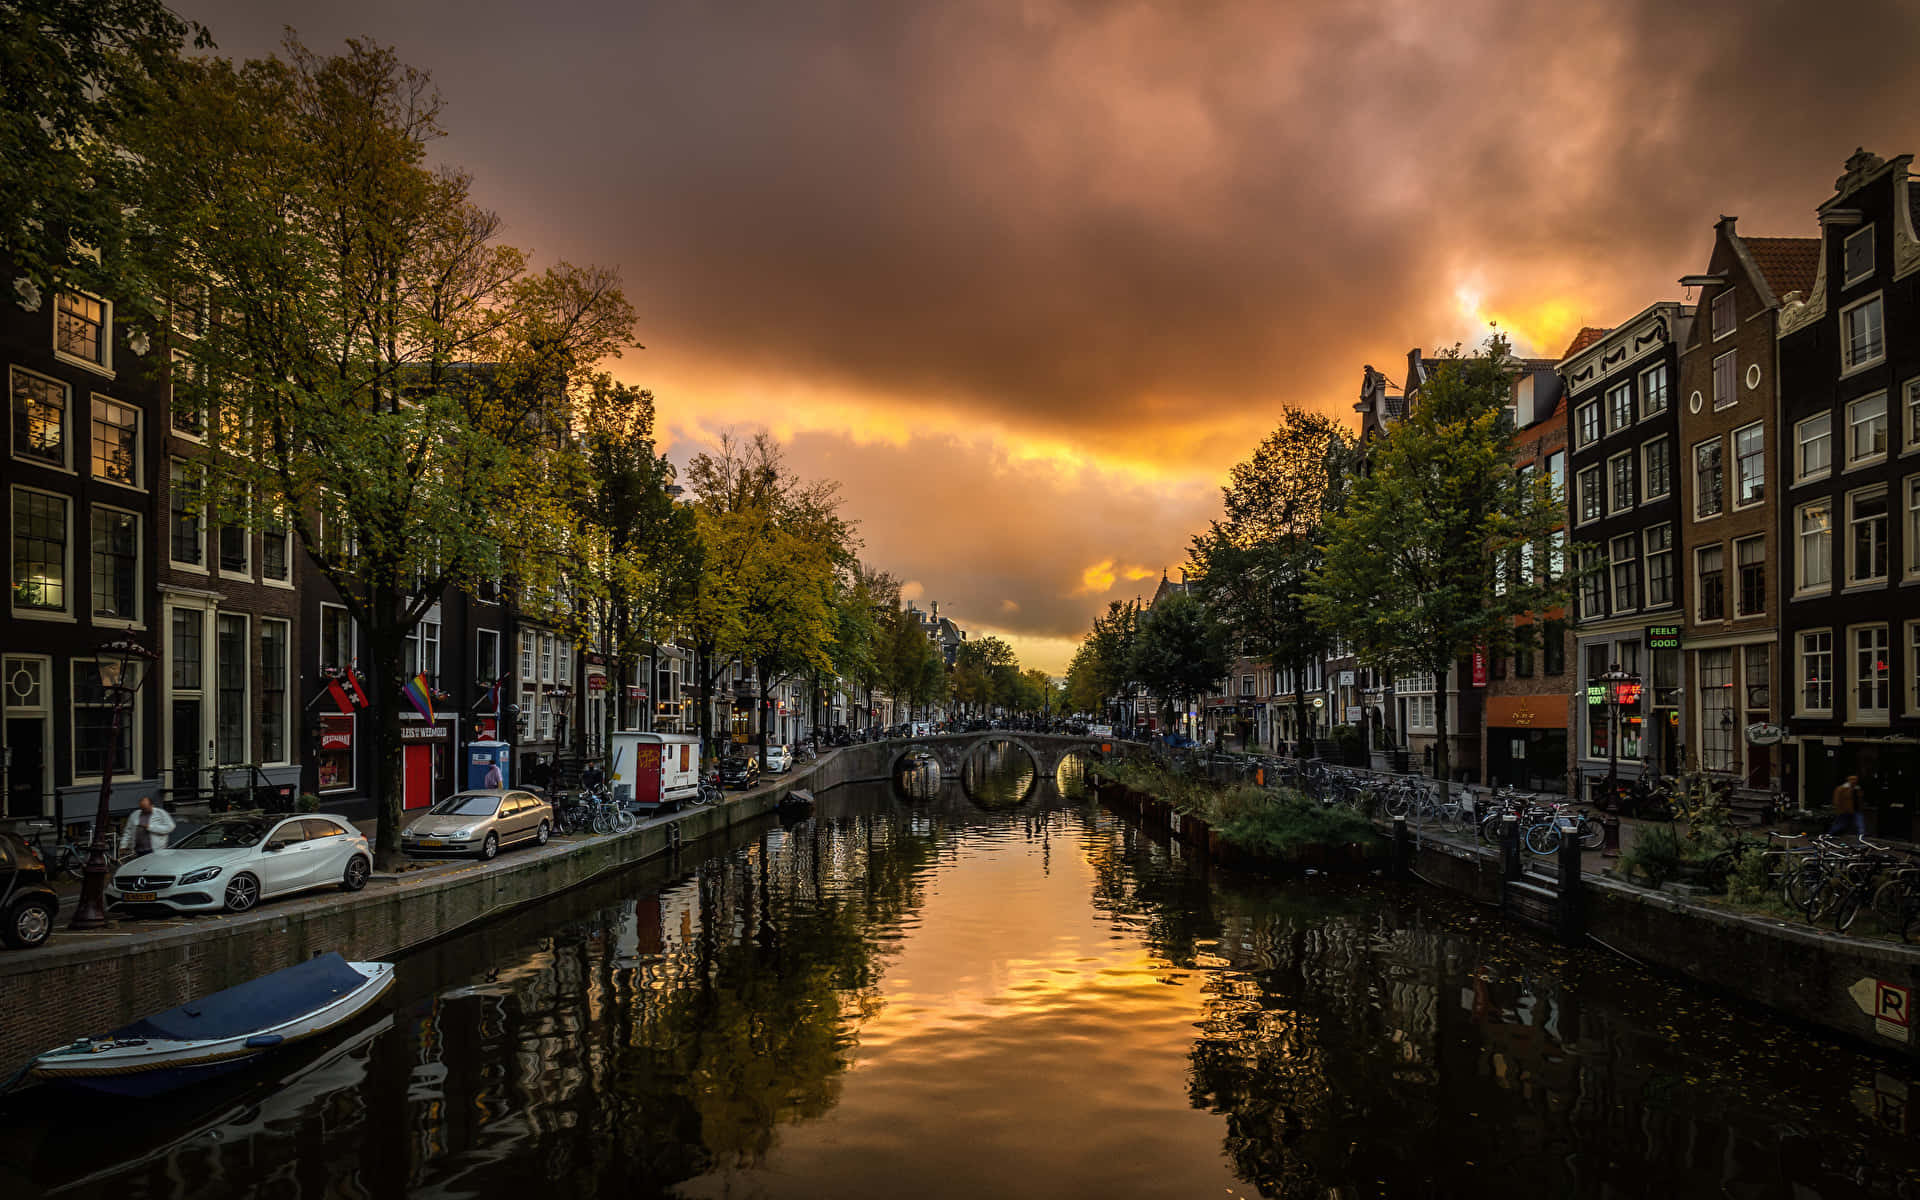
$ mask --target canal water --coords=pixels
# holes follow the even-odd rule
[[[811,819],[745,831],[738,845],[638,869],[402,960],[391,1010],[343,1038],[213,1088],[144,1107],[40,1094],[0,1112],[0,1196],[165,1197],[1362,1197],[1823,1197],[1916,1195],[1911,1074],[1903,1067],[1603,954],[1562,952],[1462,899],[1373,880],[1270,881],[1210,871],[1186,851],[1087,803],[1074,763],[1046,781],[1011,747],[978,757],[963,781],[942,781],[932,765],[885,785],[829,792]]]

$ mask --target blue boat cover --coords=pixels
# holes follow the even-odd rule
[[[177,1040],[208,1040],[241,1036],[290,1021],[329,1004],[364,985],[368,980],[337,953],[328,953],[287,968],[145,1018],[113,1032],[113,1037]]]

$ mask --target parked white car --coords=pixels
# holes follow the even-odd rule
[[[767,768],[769,773],[783,773],[791,769],[794,764],[794,757],[791,748],[786,745],[770,745],[767,749]]]
[[[261,900],[325,886],[338,886],[350,892],[363,888],[371,874],[372,856],[367,840],[346,818],[327,814],[303,814],[292,816],[249,816],[218,818],[171,842],[167,848],[119,865],[107,886],[108,901],[124,905],[158,905],[177,911],[247,911]]]

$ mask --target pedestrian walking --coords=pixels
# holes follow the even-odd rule
[[[1829,836],[1851,834],[1857,837],[1864,837],[1864,814],[1861,808],[1863,790],[1855,773],[1849,777],[1833,791],[1832,803],[1836,816],[1827,832]]]
[[[150,797],[141,796],[137,810],[129,817],[122,831],[121,842],[122,853],[130,858],[137,858],[165,848],[169,837],[176,824],[168,812],[155,806]]]

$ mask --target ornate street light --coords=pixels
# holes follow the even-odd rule
[[[111,716],[101,772],[102,776],[78,905],[69,927],[78,930],[96,929],[106,926],[105,893],[108,870],[106,856],[112,779],[125,712],[144,681],[148,666],[158,657],[135,641],[119,640],[98,647],[96,667],[101,686],[112,698]]]
[[[1608,785],[1610,801],[1617,809],[1619,805],[1618,752],[1621,733],[1621,711],[1628,706],[1638,707],[1642,684],[1640,676],[1636,673],[1622,671],[1616,661],[1601,678],[1610,720]]]

